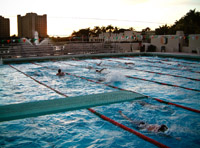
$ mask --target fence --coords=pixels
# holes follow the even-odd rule
[[[65,44],[64,46],[42,45],[32,45],[20,43],[21,44],[14,44],[11,46],[5,46],[1,45],[0,48],[0,56],[2,59],[13,58],[19,58],[34,57],[53,56],[77,54],[87,54],[106,53],[116,53],[123,52],[121,48],[117,45],[116,44],[104,43],[73,43]]]

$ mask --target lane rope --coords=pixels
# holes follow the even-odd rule
[[[139,93],[132,90],[128,90],[114,86],[100,82],[101,81],[97,81],[90,79],[80,76],[66,72],[64,72],[68,75],[69,75],[83,79],[88,81],[93,82],[97,84],[101,84],[109,87],[112,88],[120,90],[125,91],[133,92],[144,96],[148,98],[150,98],[159,102],[162,103],[169,105],[171,105],[184,109],[188,110],[193,112],[200,113],[200,110],[195,109],[181,105],[170,102],[165,101],[157,98],[154,98],[150,96]],[[48,69],[52,69],[51,68],[44,66],[43,66],[39,64],[35,64],[37,65]],[[32,64],[34,64],[33,62]]]
[[[139,80],[151,82],[162,85],[170,86],[184,89],[193,91],[200,92],[200,90],[192,88],[185,87],[172,84],[165,83],[152,80],[144,79],[145,78],[140,78],[132,76],[126,76],[126,77],[134,79],[138,79]]]
[[[145,70],[143,70],[131,67],[132,68],[124,67],[119,67],[121,68],[133,70],[140,71],[144,72],[157,74],[161,75],[165,75],[175,77],[183,78],[196,81],[200,81],[200,79],[187,77],[178,75],[168,74],[164,73],[156,72]],[[123,62],[119,61],[110,60],[109,58],[109,60],[105,59],[104,60],[108,61],[117,62],[123,64],[125,64]]]
[[[196,73],[200,73],[200,71],[195,71],[188,69],[181,69],[168,67],[158,66],[154,65],[142,64],[142,66],[146,66],[150,67],[148,66],[153,67],[160,68],[174,70],[180,70],[178,71],[182,70],[191,72]],[[131,59],[123,59],[126,60],[134,62],[131,60]],[[112,58],[119,59],[121,60],[121,58],[118,58],[114,57]]]
[[[117,121],[111,119],[107,117],[106,116],[96,112],[94,109],[88,108],[87,110],[101,118],[119,127],[137,136],[142,139],[155,145],[161,148],[169,148],[169,147],[155,140],[140,133],[130,128],[129,128],[122,124],[117,122]],[[25,73],[13,66],[9,64],[8,64],[10,67],[21,73],[30,78],[36,82],[46,87],[63,96],[68,97],[68,96],[61,92],[37,80]]]
[[[137,58],[140,58],[141,61],[146,61],[152,63],[156,63],[169,65],[173,65],[174,67],[174,64],[168,63],[164,63],[167,61],[163,62],[161,61],[164,61],[160,59],[159,61],[151,61],[145,58],[146,59],[139,57]],[[179,61],[172,61],[171,59],[171,62],[178,62],[176,63],[180,66],[188,67],[189,66],[182,65],[178,63]],[[189,68],[197,68],[197,65],[198,67],[199,63],[191,63],[194,64],[198,64],[195,66],[190,66]],[[135,57],[128,56],[124,56],[130,58],[134,58]],[[123,58],[122,58],[118,58],[120,59],[127,60]],[[192,64],[190,63],[185,63],[188,64]],[[131,60],[132,59],[130,59],[130,60]],[[170,61],[169,60],[169,62],[170,62]],[[182,62],[180,62],[180,63],[181,63]]]
[[[169,147],[156,141],[155,140],[148,137],[128,127],[120,123],[116,122],[116,121],[109,118],[99,113],[92,109],[88,109],[88,110],[104,120],[105,120],[113,124],[114,125],[119,127],[131,133],[132,133],[137,136],[151,143],[152,143],[157,146],[162,148],[166,148]]]
[[[184,61],[176,61],[176,60],[163,59],[165,60],[159,59],[160,61],[164,61],[164,62],[177,62],[177,63],[184,63],[184,64],[194,64],[194,65],[200,65],[200,63],[184,62]],[[132,57],[132,56],[124,56],[129,58],[136,58],[136,57]],[[140,59],[145,60],[143,58],[139,57]],[[167,64],[167,63],[164,63]],[[137,57],[138,58],[138,57]]]
[[[25,73],[21,71],[13,66],[9,64],[8,64],[10,67],[23,74],[36,82],[48,88],[61,95],[65,95],[64,94],[60,94],[60,92],[56,90],[41,82],[37,80]],[[65,97],[68,97],[66,94]]]
[[[174,87],[180,88],[193,91],[200,92],[200,90],[192,88],[185,87],[172,84],[164,83],[165,82],[160,82],[152,80],[144,79],[145,78],[140,78],[132,76],[124,75],[129,78],[136,79],[144,81],[152,82],[157,84],[169,86]],[[88,61],[83,61],[86,62]],[[108,66],[110,65],[105,65]],[[110,67],[112,67],[111,65]]]

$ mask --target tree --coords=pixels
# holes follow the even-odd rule
[[[184,16],[178,21],[177,20],[173,26],[174,31],[176,31],[180,30],[184,31],[185,34],[196,34],[200,33],[200,12],[196,12],[195,8],[194,10],[191,10]],[[171,31],[173,31],[172,29]]]
[[[118,27],[114,27],[114,29],[113,33],[118,33],[119,32],[119,28]]]
[[[158,27],[160,28],[155,29],[155,34],[158,35],[165,35],[169,33],[170,26],[169,28],[169,25],[168,27],[166,23],[165,25],[161,26]]]
[[[170,34],[175,34],[177,30],[178,31],[184,31],[185,34],[199,34],[200,32],[200,12],[196,12],[195,8],[194,10],[190,10],[187,14],[180,19],[174,23],[175,24],[171,26],[167,26],[167,24],[162,26],[159,26],[159,28],[155,29],[155,31],[157,35]]]
[[[150,27],[146,27],[145,29],[142,29],[142,33],[140,34],[145,35],[147,34],[145,33],[151,31]]]
[[[102,34],[102,31],[100,27],[99,26],[95,26],[94,29],[91,30],[91,32],[94,36],[98,36],[101,32]]]
[[[111,34],[113,31],[114,27],[112,25],[108,25],[106,28],[106,32],[109,32]]]
[[[101,30],[104,34],[106,32],[106,28],[107,27],[103,26],[102,25]]]
[[[131,28],[130,26],[129,31],[135,31],[135,30],[132,26]]]

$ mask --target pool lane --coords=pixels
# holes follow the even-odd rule
[[[155,145],[161,148],[169,148],[169,147],[153,139],[138,132],[132,129],[127,127],[124,125],[101,114],[95,111],[94,109],[88,108],[88,111],[113,124],[137,136],[142,139]],[[21,116],[21,112],[17,112],[16,119],[20,119],[22,116],[23,118],[28,116],[28,117],[32,114],[33,118],[35,116],[41,115],[41,113],[42,112],[38,112],[38,106],[38,102],[31,102],[33,103],[28,103],[30,105],[26,106],[27,103],[24,104],[20,104],[14,105],[15,106],[14,109],[19,109],[19,107],[22,108],[25,113],[25,114]],[[64,104],[64,110],[63,107],[63,100],[61,100],[61,105],[62,103],[61,108],[59,111],[57,110],[52,111],[52,107],[53,107],[58,103],[57,100],[51,100],[50,108],[47,108],[47,111],[44,105],[44,102],[45,102],[46,105],[46,102],[49,103],[49,101],[44,101],[40,101],[39,105],[41,102],[43,107],[44,109],[45,108],[45,111],[43,109],[43,113],[42,114],[46,114],[63,111],[66,111],[66,105],[68,104]],[[18,69],[11,65],[8,65],[12,68],[16,70],[21,73],[30,78],[36,82],[47,87],[48,88],[65,97],[69,97],[68,96],[59,91],[54,89],[47,85],[35,79]],[[13,105],[7,105],[11,107],[10,110],[6,108],[8,107],[6,106],[2,106],[3,110],[4,111],[6,112],[11,110],[11,114],[10,112],[8,113],[9,117],[5,119],[8,119],[13,118],[13,111],[12,113]],[[30,110],[30,108],[33,107],[35,111]],[[146,96],[141,96],[138,98],[143,98]],[[122,95],[124,96],[120,91],[120,96]],[[77,106],[77,102],[75,99],[75,103]],[[66,73],[66,74],[71,75],[70,73]],[[80,78],[85,79],[84,77],[80,77]],[[120,90],[125,91],[127,90],[124,90],[120,89]],[[39,106],[39,107],[41,111],[40,104]],[[138,95],[141,95],[137,93],[135,93]],[[26,108],[24,109],[23,107],[25,106]],[[49,69],[51,68],[45,67]],[[60,108],[60,107],[58,104],[59,108]],[[115,88],[117,87],[112,87]],[[14,114],[15,115],[16,111]],[[91,82],[93,82],[92,80]],[[128,92],[130,92],[129,90]],[[27,110],[28,108],[29,110]],[[112,95],[113,97],[113,94]],[[74,102],[74,99],[73,100]]]
[[[193,112],[200,113],[200,110],[195,109],[181,105],[166,101],[156,98],[153,98],[150,96],[139,93],[132,90],[128,90],[121,88],[108,84],[103,83],[99,81],[97,81],[90,79],[80,76],[66,72],[67,75],[70,75],[76,77],[92,82],[99,84],[102,84],[109,87],[120,90],[125,91],[127,91],[140,94],[149,98],[151,98],[161,103],[162,103],[175,106],[180,108],[188,110]],[[37,65],[48,69],[52,69],[50,68],[49,67],[38,64],[35,65]],[[34,64],[33,62],[32,64]],[[53,70],[55,70],[54,68]]]
[[[125,75],[126,77],[140,80],[145,81],[156,83],[162,85],[164,85],[174,87],[180,88],[193,91],[200,92],[200,90],[198,89],[191,88],[182,86],[174,85],[175,84],[170,84],[162,82],[155,81],[153,80],[149,80],[144,78],[140,78],[138,77]],[[72,66],[76,66],[78,65],[68,64]],[[104,63],[104,66],[108,66],[110,65],[105,65]],[[84,67],[87,68],[89,67]],[[84,62],[86,62],[85,60]]]

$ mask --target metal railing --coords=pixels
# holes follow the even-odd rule
[[[118,53],[122,52],[122,48],[121,50],[120,47],[115,44],[105,43],[92,44],[90,43],[72,43],[70,44],[65,44],[64,46],[42,45],[36,45],[22,44],[18,44],[10,46],[0,46],[0,58],[4,59],[13,58],[19,58],[34,57],[53,56],[79,54],[87,54],[106,53]]]

